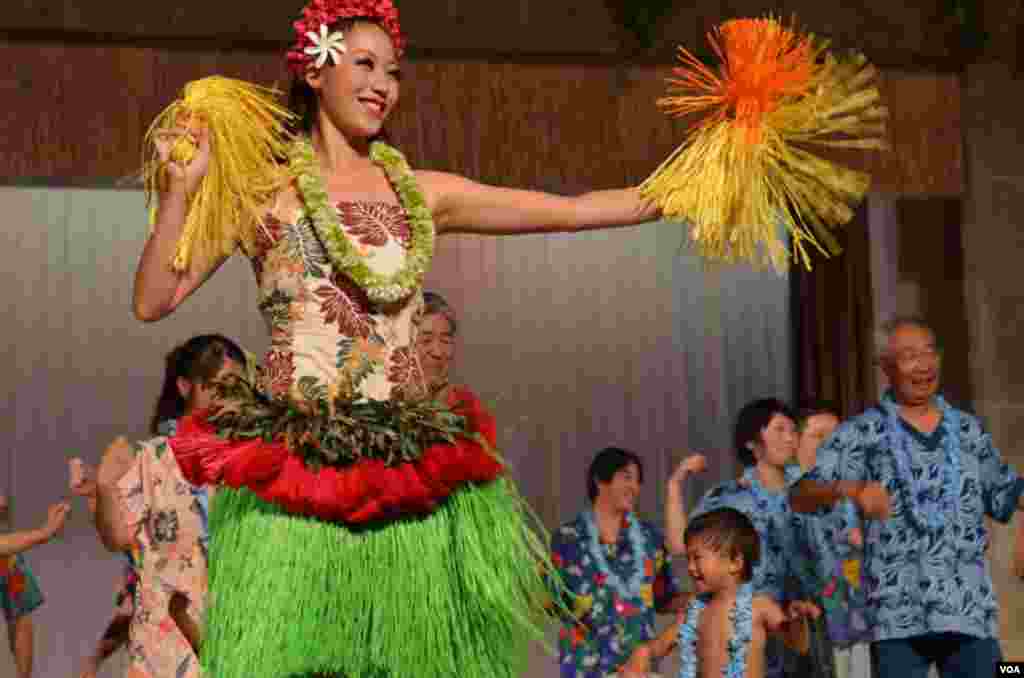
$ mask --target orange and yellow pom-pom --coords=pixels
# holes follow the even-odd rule
[[[809,145],[870,149],[885,149],[885,110],[873,81],[877,73],[859,54],[842,60],[826,53],[826,44],[786,27],[774,18],[729,20],[708,37],[721,63],[715,71],[684,49],[679,50],[681,63],[670,82],[670,94],[657,102],[670,116],[699,116],[685,141],[641,186],[643,194],[661,207],[666,218],[684,220],[691,225],[690,236],[699,253],[711,261],[769,263],[782,270],[793,255],[809,267],[808,244],[823,252],[838,253],[838,246],[828,230],[852,218],[851,205],[862,199],[870,182],[866,174],[848,169],[810,153]],[[792,255],[784,244],[787,230],[794,244]]]

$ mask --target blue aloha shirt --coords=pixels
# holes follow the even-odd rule
[[[839,480],[880,482],[890,494],[892,513],[887,521],[866,521],[863,582],[873,641],[900,639],[934,633],[954,632],[981,638],[998,637],[998,609],[986,552],[989,541],[984,516],[1006,523],[1011,518],[1024,491],[1024,480],[1003,461],[976,417],[960,411],[959,449],[961,470],[959,511],[939,534],[932,535],[920,529],[905,510],[906,498],[903,481],[898,478],[893,453],[888,443],[887,418],[883,410],[876,407],[840,425],[818,452],[817,463],[803,478],[826,483]],[[900,423],[909,434],[912,474],[925,480],[925,491],[937,497],[941,488],[945,455],[943,423],[926,435],[901,419]]]
[[[727,481],[710,490],[701,498],[690,519],[717,509],[732,508],[746,515],[755,526],[761,541],[760,558],[754,569],[752,583],[755,594],[767,595],[782,603],[806,596],[815,586],[810,574],[814,556],[804,538],[806,531],[805,525],[807,518],[790,510],[787,492],[771,492],[764,488],[759,479],[755,467],[748,467],[741,478],[750,486],[745,488],[739,481]],[[787,483],[796,481],[800,476],[798,467],[793,466],[786,469]]]
[[[644,574],[638,597],[622,598],[613,589],[589,552],[588,535],[584,514],[580,514],[576,519],[559,527],[552,536],[552,559],[564,587],[566,605],[579,620],[565,619],[559,636],[560,678],[602,678],[618,670],[630,657],[636,647],[656,637],[656,613],[664,609],[680,591],[678,579],[674,575],[662,532],[646,521],[638,521],[643,532],[645,548],[643,553],[635,555],[628,534],[628,518],[625,522],[615,545],[602,544],[608,564],[623,581],[630,581],[637,559],[643,560]]]

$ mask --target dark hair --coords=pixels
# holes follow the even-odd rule
[[[591,502],[595,500],[598,494],[598,482],[606,483],[610,482],[616,473],[632,464],[637,466],[640,482],[643,483],[643,465],[641,460],[635,453],[616,447],[606,447],[598,452],[590,465],[587,475],[587,481],[588,495]]]
[[[430,291],[424,291],[423,294],[424,305],[423,310],[423,316],[438,314],[443,316],[448,322],[450,326],[452,336],[457,335],[457,319],[454,311],[444,298],[440,294]]]
[[[740,462],[746,467],[754,466],[756,462],[753,452],[747,445],[752,442],[760,442],[762,432],[768,425],[774,416],[780,414],[791,419],[795,419],[791,409],[781,400],[774,398],[764,398],[752,401],[745,405],[738,414],[734,430],[734,446]]]
[[[297,117],[296,121],[291,124],[291,132],[298,134],[310,135],[317,120],[318,104],[316,93],[303,76],[294,76],[289,90],[288,101],[288,107]],[[329,32],[338,31],[346,33],[359,23],[363,23],[375,25],[385,31],[379,20],[369,17],[351,17],[337,21],[328,27]],[[375,138],[384,141],[388,141],[386,132],[382,130]]]
[[[232,340],[219,334],[197,335],[172,350],[165,358],[165,373],[163,385],[150,424],[151,433],[157,434],[161,422],[183,416],[187,403],[178,390],[177,381],[181,377],[198,384],[204,384],[216,376],[221,369],[226,358],[245,366],[247,361],[244,351]]]
[[[704,513],[691,520],[684,533],[684,542],[687,544],[696,539],[704,540],[715,552],[732,557],[742,556],[744,563],[740,578],[744,581],[751,581],[755,567],[760,559],[760,537],[751,520],[740,511],[726,507]]]
[[[829,414],[839,418],[839,410],[830,402],[822,400],[813,400],[803,403],[797,412],[796,422],[799,430],[803,430],[808,420],[815,416]]]

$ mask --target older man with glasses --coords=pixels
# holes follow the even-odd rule
[[[790,500],[795,511],[810,512],[833,506],[839,499],[850,498],[865,517],[864,586],[873,634],[871,653],[875,678],[925,678],[933,665],[943,678],[994,675],[1002,654],[998,642],[998,608],[986,552],[989,539],[984,517],[1008,523],[1015,511],[1024,509],[1024,480],[1004,462],[977,418],[948,404],[939,394],[941,356],[934,331],[920,318],[899,318],[886,325],[880,341],[880,362],[891,386],[878,406],[842,424],[819,450],[815,466],[791,489]],[[1018,519],[1018,560],[1024,543],[1024,520]]]

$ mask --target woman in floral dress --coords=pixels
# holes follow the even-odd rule
[[[218,152],[217,137],[202,120],[164,129],[156,135],[163,173],[154,225],[137,270],[133,304],[138,318],[151,322],[169,315],[206,281],[232,252],[240,249],[252,262],[258,285],[258,305],[272,333],[261,384],[229,383],[215,411],[187,418],[170,444],[187,479],[220,485],[213,514],[210,583],[214,598],[203,643],[203,666],[219,678],[276,678],[314,673],[342,673],[350,677],[513,676],[521,673],[530,631],[540,632],[531,613],[543,614],[545,546],[528,531],[521,500],[506,477],[479,403],[460,404],[453,410],[429,397],[416,347],[423,302],[420,288],[433,251],[434,236],[455,233],[492,235],[579,230],[627,225],[655,219],[659,212],[633,189],[601,191],[573,197],[491,187],[448,173],[411,170],[399,152],[381,141],[383,127],[398,101],[403,38],[390,0],[314,0],[295,25],[298,42],[287,56],[296,79],[292,97],[300,131],[288,154],[293,180],[267,200],[264,218],[213,254],[194,253],[183,266],[176,266],[191,204]],[[172,152],[185,136],[196,143],[195,154],[187,163]]]
[[[210,498],[206,488],[187,483],[166,443],[174,432],[179,418],[197,408],[208,408],[214,393],[211,380],[240,372],[246,356],[234,342],[219,335],[198,335],[169,353],[164,385],[151,426],[157,437],[130,446],[122,437],[106,450],[95,480],[97,499],[95,518],[100,537],[109,549],[130,555],[136,574],[134,602],[129,611],[128,678],[197,678],[201,674],[198,659],[199,629],[207,603],[207,520]]]

